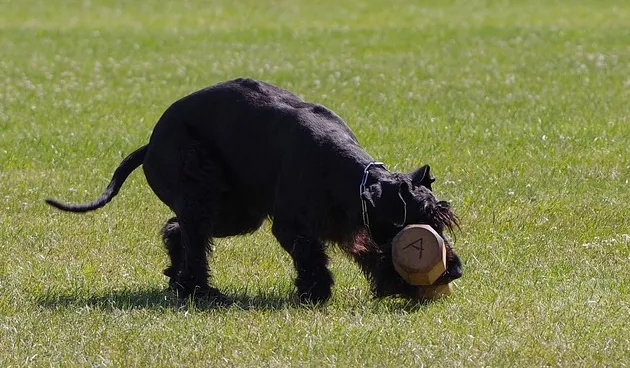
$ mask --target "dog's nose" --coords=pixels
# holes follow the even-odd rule
[[[444,273],[436,282],[436,284],[445,284],[457,279],[461,277],[463,272],[462,270],[462,266],[461,262],[458,257],[453,253],[447,265],[447,269]]]
[[[449,267],[442,275],[436,280],[435,284],[446,284],[461,277],[462,275],[462,270],[461,266],[455,266]]]
[[[446,276],[452,280],[459,279],[462,275],[462,264],[458,256],[453,252],[452,252],[450,261],[448,265],[447,266],[447,270],[445,276]]]
[[[449,268],[446,273],[445,276],[452,280],[454,280],[460,278],[462,275],[462,269],[461,265],[453,265],[455,266]]]

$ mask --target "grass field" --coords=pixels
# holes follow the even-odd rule
[[[383,367],[448,366],[627,366],[630,355],[630,153],[630,2],[599,0],[465,0],[423,1],[382,0],[262,1],[68,1],[0,0],[0,317],[0,366],[239,366],[360,366]],[[146,142],[154,124],[169,103],[201,87],[240,75],[270,81],[333,109],[346,120],[368,152],[395,170],[409,170],[428,162],[438,178],[434,190],[439,197],[451,200],[463,223],[455,243],[466,269],[451,298],[424,306],[396,300],[373,301],[357,267],[336,251],[331,265],[336,278],[333,301],[320,308],[299,306],[293,293],[291,260],[273,240],[268,226],[251,237],[224,239],[216,243],[213,273],[215,283],[238,302],[227,308],[180,306],[165,288],[167,279],[160,274],[167,262],[156,232],[171,213],[150,191],[141,172],[135,172],[112,204],[92,214],[74,215],[53,211],[42,202],[47,195],[70,201],[89,201],[102,191],[122,157]]]

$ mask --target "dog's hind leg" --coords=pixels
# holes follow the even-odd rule
[[[171,286],[178,294],[180,298],[194,297],[195,299],[202,298],[221,303],[227,302],[227,298],[216,288],[209,286],[209,275],[208,254],[212,250],[211,246],[212,240],[211,236],[214,213],[214,196],[210,195],[211,191],[205,191],[191,182],[184,191],[181,198],[174,207],[176,213],[181,243],[181,251],[179,255],[181,259],[181,267],[170,282]]]
[[[196,298],[201,297],[214,297],[219,296],[218,290],[210,287],[208,283],[209,273],[208,266],[207,253],[210,249],[210,243],[208,225],[205,221],[195,218],[197,216],[178,213],[182,250],[182,267],[175,276],[174,282],[170,282],[177,292],[180,298],[185,298],[192,296]]]
[[[172,264],[165,270],[165,274],[170,277],[169,284],[182,300],[191,296],[222,302],[227,300],[217,289],[209,286],[209,277],[208,256],[217,209],[222,193],[225,189],[221,170],[203,150],[198,142],[189,140],[182,143],[167,141],[177,145],[173,147],[167,146],[162,149],[150,150],[145,162],[145,173],[152,188],[156,193],[175,213],[176,217],[169,220],[162,230],[162,237]],[[178,156],[179,160],[169,162],[174,156]]]
[[[170,261],[170,265],[163,271],[164,275],[169,277],[171,286],[172,288],[176,276],[182,268],[183,259],[181,237],[181,230],[176,217],[171,217],[166,223],[162,229],[161,232],[162,239]]]
[[[297,274],[295,282],[300,300],[309,303],[321,303],[326,301],[330,298],[332,286],[334,282],[331,272],[327,267],[328,261],[328,257],[325,252],[325,246],[322,242],[315,238],[307,236],[295,231],[295,227],[289,222],[284,222],[276,216],[272,228],[272,232],[283,248],[291,255]]]

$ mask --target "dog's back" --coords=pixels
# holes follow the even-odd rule
[[[202,140],[219,150],[219,154],[232,158],[242,158],[247,162],[239,162],[240,166],[247,166],[253,156],[268,163],[281,160],[290,147],[292,156],[296,154],[295,148],[313,144],[328,145],[356,143],[356,138],[343,120],[333,112],[320,105],[306,102],[291,92],[269,84],[250,79],[240,78],[211,86],[185,97],[173,104],[169,110],[174,110],[180,121],[191,131],[199,135]],[[154,131],[162,129],[159,122]]]

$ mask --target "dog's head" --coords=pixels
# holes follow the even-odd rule
[[[362,199],[368,204],[367,208],[370,224],[371,237],[381,253],[380,269],[373,283],[375,293],[380,296],[397,295],[412,297],[418,294],[417,288],[406,283],[394,269],[391,257],[391,241],[402,228],[409,224],[427,224],[437,231],[444,240],[447,254],[447,269],[435,284],[446,284],[460,277],[462,273],[462,263],[453,249],[451,242],[445,234],[447,230],[452,233],[454,227],[458,226],[457,218],[452,211],[448,202],[436,198],[432,191],[432,184],[436,179],[431,175],[429,166],[425,165],[410,173],[393,173],[367,186],[362,194]]]

